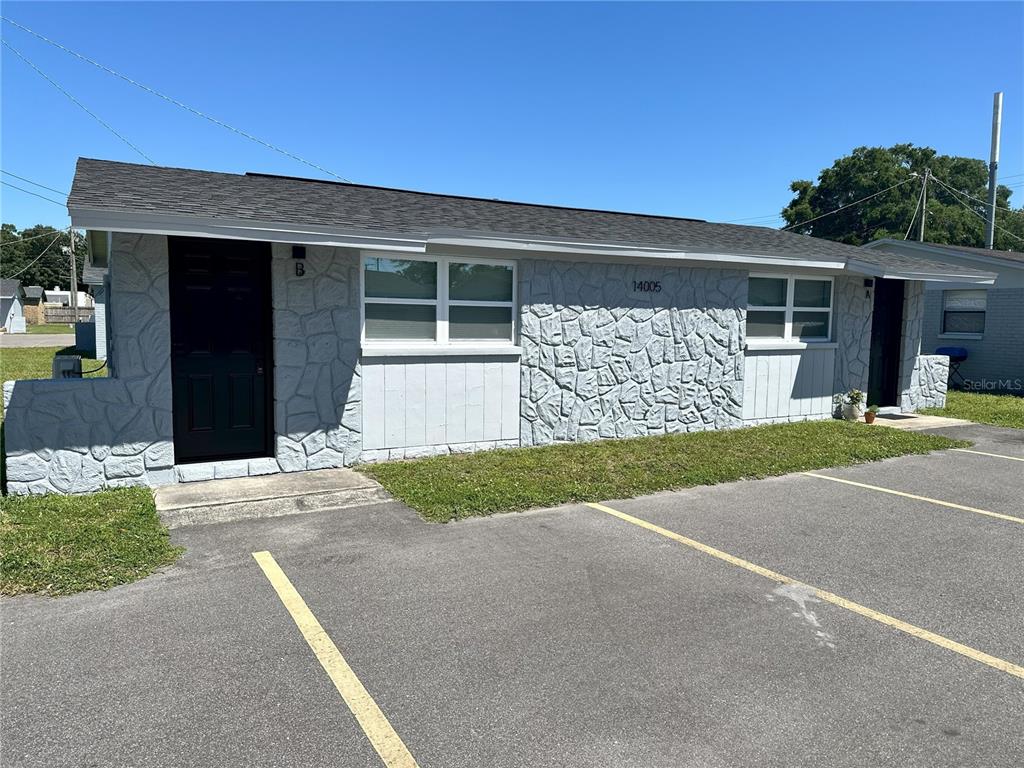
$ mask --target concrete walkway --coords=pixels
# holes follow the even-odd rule
[[[74,333],[64,334],[18,334],[2,333],[0,337],[0,349],[17,348],[63,347],[74,346],[76,342]]]
[[[969,425],[974,423],[967,420],[930,415],[901,413],[903,414],[879,414],[876,418],[876,424],[912,431],[917,431],[940,428]]]
[[[370,505],[392,500],[377,482],[353,470],[341,468],[185,483],[162,487],[155,492],[157,510],[164,523],[170,528],[192,525],[227,522]]]

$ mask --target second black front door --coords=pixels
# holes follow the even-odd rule
[[[877,278],[875,284],[869,362],[869,383],[867,397],[868,404],[883,407],[899,405],[899,375],[904,302],[904,281]]]
[[[269,244],[242,241],[173,237],[169,239],[169,268],[172,359],[174,443],[176,463],[181,463],[272,455],[271,402],[272,347]]]

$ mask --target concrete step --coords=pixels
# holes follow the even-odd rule
[[[325,469],[321,470],[175,484],[158,488],[155,493],[157,511],[168,528],[262,518],[378,504],[392,500],[383,488],[373,480],[350,469]]]

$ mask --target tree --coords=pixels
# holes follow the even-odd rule
[[[59,230],[47,225],[36,225],[20,231],[12,224],[4,223],[0,229],[0,277],[7,278],[12,277],[21,281],[22,285],[39,285],[48,290],[57,285],[67,289],[70,276],[70,236],[67,229]],[[76,232],[75,239],[77,274],[79,284],[87,251],[87,241],[82,232]]]
[[[891,147],[859,147],[821,172],[816,183],[806,180],[796,180],[789,186],[795,197],[781,213],[792,231],[855,245],[883,238],[903,239],[916,214],[911,237],[915,239],[920,220],[919,199],[924,173],[927,168],[935,179],[929,183],[925,239],[933,243],[984,247],[988,172],[986,163],[979,159],[940,155],[932,148],[901,144]],[[1024,209],[997,210],[995,248],[1003,250],[1024,251]],[[900,183],[906,182],[869,200],[833,214],[824,216],[839,208]],[[1010,189],[1001,185],[997,187],[997,206],[1009,207]]]

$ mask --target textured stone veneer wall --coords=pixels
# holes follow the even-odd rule
[[[521,366],[521,445],[539,445],[553,442],[635,436],[738,426],[742,424],[743,332],[747,299],[747,274],[740,271],[533,260],[523,260],[519,268],[522,361]],[[633,281],[660,282],[661,292],[647,293],[633,291]]]
[[[940,408],[945,407],[949,368],[949,357],[940,355],[920,355],[914,359],[910,380],[910,384],[901,397],[901,411],[916,411],[923,408]]]
[[[274,320],[276,460],[282,471],[337,467],[357,462],[361,449],[361,379],[359,367],[360,331],[359,302],[359,255],[353,250],[323,246],[307,246],[302,276],[297,276],[289,245],[273,245],[273,296]]]
[[[924,312],[926,295],[924,283],[920,281],[906,281],[904,291],[904,310],[902,327],[900,373],[900,407],[902,411],[913,411],[927,407],[944,407],[948,381],[949,360],[948,356],[932,355],[921,355],[922,348]]]
[[[834,332],[837,345],[835,368],[835,393],[845,393],[855,388],[867,392],[870,361],[870,347],[874,291],[865,287],[861,277],[836,277],[834,281]]]
[[[8,490],[12,494],[59,492],[85,492],[131,485],[159,485],[174,482],[171,407],[170,343],[166,237],[115,233],[110,270],[113,300],[108,306],[110,329],[109,360],[114,366],[110,377],[74,380],[41,380],[8,382],[4,384],[5,432]]]

